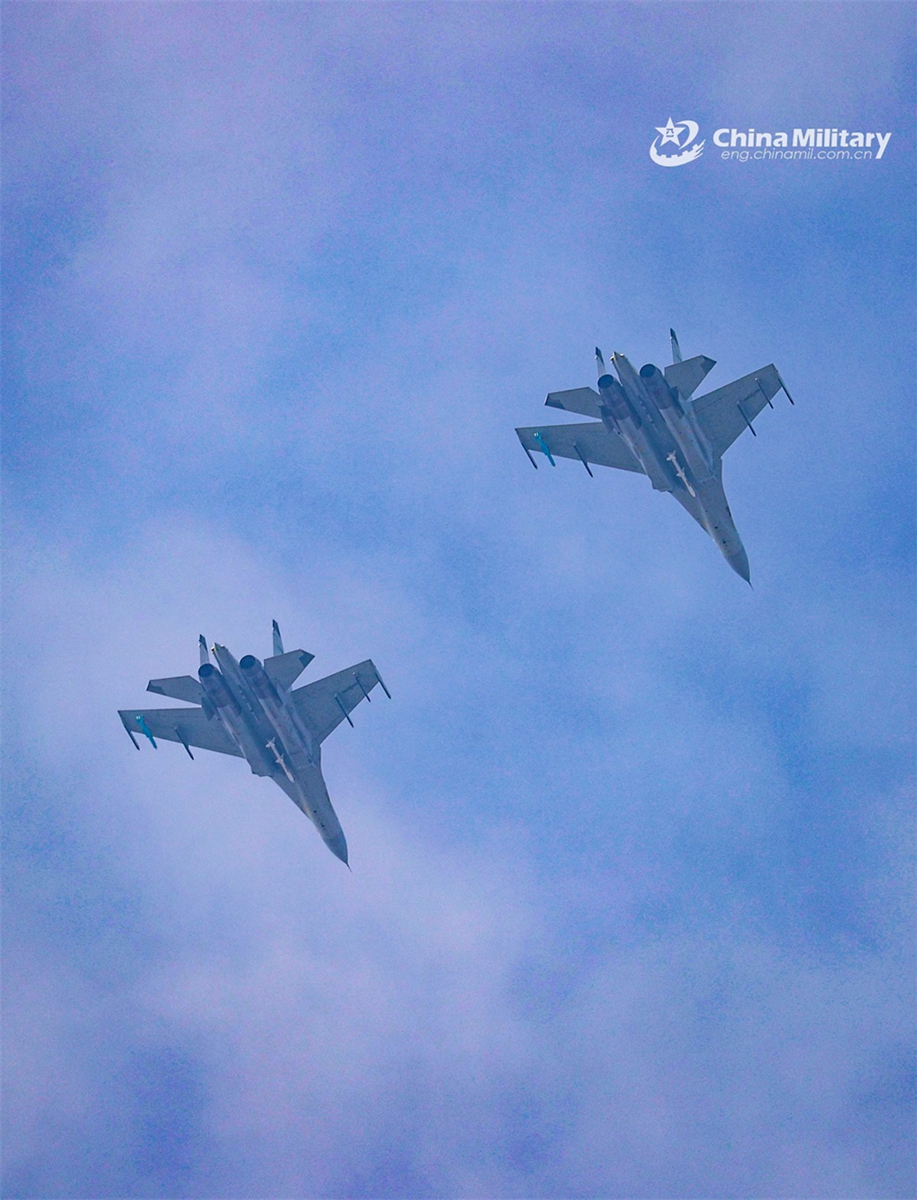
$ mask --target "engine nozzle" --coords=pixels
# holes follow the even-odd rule
[[[676,408],[680,411],[681,407],[661,371],[653,364],[649,363],[640,368],[639,375],[647,391],[661,409]]]
[[[234,706],[234,700],[221,673],[210,663],[203,663],[199,669],[198,675],[206,696],[214,706],[222,708]]]
[[[629,420],[639,427],[641,421],[636,411],[630,403],[626,393],[619,382],[610,373],[604,373],[598,380],[598,387],[604,403],[608,406],[614,420],[618,423]]]
[[[276,688],[264,669],[263,664],[254,656],[249,654],[244,656],[240,661],[239,665],[254,693],[262,700],[271,699],[280,703]]]

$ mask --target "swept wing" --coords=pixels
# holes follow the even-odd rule
[[[761,369],[700,397],[692,403],[693,411],[715,454],[720,457],[744,430],[750,426],[754,418],[783,386],[776,368],[772,363]]]
[[[242,752],[229,736],[216,718],[209,719],[201,708],[170,708],[149,710],[119,710],[119,715],[127,731],[135,737],[146,735],[140,718],[154,738],[173,741],[186,745],[244,758]]]
[[[354,666],[294,690],[291,694],[301,716],[314,736],[321,742],[345,719],[349,720],[349,715],[381,680],[372,660],[366,660]]]

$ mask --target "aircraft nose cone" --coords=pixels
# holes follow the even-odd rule
[[[333,854],[341,860],[346,865],[348,865],[348,852],[346,840],[342,831],[340,834],[325,839],[326,844]]]
[[[750,584],[750,572],[748,560],[745,549],[741,548],[737,553],[731,556],[727,556],[727,561],[734,571]]]

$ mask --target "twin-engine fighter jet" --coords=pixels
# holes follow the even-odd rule
[[[211,664],[206,642],[201,635],[198,680],[188,675],[149,681],[147,691],[192,703],[196,707],[118,711],[133,744],[140,749],[134,734],[141,733],[156,747],[158,738],[181,743],[191,758],[191,746],[245,758],[254,774],[271,777],[313,822],[329,849],[347,865],[347,843],[331,803],[321,771],[321,743],[345,719],[353,726],[349,713],[379,684],[388,697],[389,693],[371,659],[291,691],[292,685],[314,656],[302,650],[284,652],[279,626],[273,622],[273,655],[262,663],[250,654],[237,661],[226,647],[214,643],[212,650],[218,666]]]
[[[747,427],[754,435],[753,420],[781,389],[794,403],[773,363],[691,401],[691,396],[716,363],[703,355],[683,361],[674,330],[670,330],[673,362],[662,371],[650,363],[637,372],[623,354],[614,353],[611,360],[617,379],[607,372],[601,352],[597,347],[598,391],[582,388],[548,394],[545,405],[598,419],[593,422],[517,429],[517,434],[533,466],[537,467],[532,451],[541,451],[554,466],[554,456],[580,460],[591,477],[590,463],[647,474],[654,489],[671,493],[712,537],[733,569],[750,583],[748,559],[732,517],[722,485],[722,455]]]

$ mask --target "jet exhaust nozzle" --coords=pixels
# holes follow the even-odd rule
[[[233,698],[221,673],[211,663],[205,663],[199,668],[198,675],[206,696],[216,707],[229,707],[234,705]]]
[[[254,655],[246,655],[240,661],[239,666],[244,673],[247,681],[259,698],[271,697],[276,700],[276,692],[260,661]]]
[[[641,367],[639,375],[647,391],[656,402],[660,408],[672,408],[679,407],[663,374],[655,365],[650,363]]]
[[[610,373],[605,373],[598,380],[598,386],[603,400],[609,408],[614,420],[618,423],[631,420],[638,428],[642,423],[639,416],[628,399],[627,395],[619,382]]]

